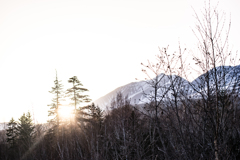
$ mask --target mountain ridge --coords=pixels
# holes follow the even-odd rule
[[[195,90],[191,87],[195,86],[198,86],[200,81],[201,83],[206,77],[207,73],[211,74],[215,71],[214,68],[199,76],[192,81],[191,82],[177,75],[166,75],[162,73],[157,76],[157,77],[145,81],[131,82],[125,85],[119,87],[110,92],[94,101],[94,103],[100,107],[100,108],[104,109],[111,104],[112,99],[116,97],[117,93],[122,93],[123,97],[128,97],[130,101],[130,104],[134,105],[137,104],[141,104],[145,103],[149,101],[149,97],[145,96],[144,93],[148,94],[148,95],[152,94],[153,88],[148,84],[157,79],[154,79],[160,77],[162,78],[161,84],[160,82],[160,87],[166,88],[173,84],[174,83],[181,82],[182,84],[180,85],[187,87],[189,96],[194,95],[196,96],[197,94]],[[234,79],[234,81],[239,81],[240,77],[240,65],[236,65],[238,66],[220,66],[216,67],[217,71],[218,74],[227,73],[227,80],[225,80],[229,83],[225,83],[222,85],[229,85],[231,82],[230,78]],[[169,93],[162,90],[158,90],[158,94],[160,95],[164,94],[168,94],[171,96],[170,91]],[[175,82],[171,82],[173,79],[177,81]],[[227,69],[224,72],[223,69]]]

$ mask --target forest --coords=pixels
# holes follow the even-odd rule
[[[180,45],[178,51],[169,54],[168,47],[159,49],[159,53],[156,57],[156,64],[150,61],[146,64],[142,64],[142,71],[147,76],[146,84],[152,87],[152,91],[143,93],[149,101],[142,105],[131,104],[129,98],[119,93],[113,98],[110,105],[103,110],[93,103],[82,107],[79,105],[92,100],[85,94],[87,90],[75,75],[67,81],[73,85],[64,92],[62,83],[57,76],[50,92],[53,98],[52,102],[49,106],[49,116],[51,120],[46,124],[34,124],[30,113],[25,113],[17,120],[11,119],[6,130],[0,131],[0,160],[7,160],[123,160],[170,160],[181,159],[185,160],[208,159],[240,159],[240,109],[239,104],[240,68],[238,55],[229,50],[228,38],[231,22],[227,23],[224,13],[218,12],[217,7],[212,9],[207,4],[201,15],[195,14],[197,23],[194,32],[198,41],[198,51],[190,58],[188,50]],[[62,119],[58,111],[64,98],[69,98],[74,109],[70,119]],[[191,65],[190,60],[198,67],[198,72],[203,74],[195,82],[186,84],[181,77],[188,79],[191,74]],[[168,86],[161,82],[168,81]]]

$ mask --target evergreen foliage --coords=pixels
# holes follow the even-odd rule
[[[84,107],[80,107],[78,110],[78,120],[81,121],[87,122],[94,126],[95,130],[97,127],[99,131],[101,127],[103,122],[103,111],[99,108],[101,107],[97,106],[93,103],[90,105],[88,105]]]
[[[29,111],[26,115],[25,112],[19,119],[19,123],[17,125],[17,132],[16,132],[18,137],[18,141],[22,146],[22,148],[24,152],[28,150],[31,146],[33,144],[34,132],[34,128],[35,128],[33,123],[32,120],[30,113]]]
[[[57,73],[56,74],[56,78],[54,82],[54,86],[51,91],[48,91],[53,94],[54,94],[55,97],[52,99],[52,103],[47,106],[51,106],[50,110],[49,111],[49,116],[51,116],[54,118],[49,121],[53,124],[51,125],[56,125],[58,129],[60,121],[60,120],[58,111],[61,104],[60,102],[64,99],[62,99],[63,97],[63,84],[62,86],[61,81],[58,80]]]
[[[15,144],[16,146],[16,142],[17,134],[16,136],[17,130],[17,122],[12,118],[8,124],[7,123],[8,129],[6,129],[7,133],[6,132],[7,137],[7,141],[10,146],[10,148],[14,148]]]
[[[73,87],[69,88],[66,93],[67,97],[71,97],[69,98],[74,102],[69,105],[73,105],[75,108],[74,113],[76,114],[77,105],[80,103],[87,103],[91,101],[92,100],[90,100],[88,95],[82,95],[81,93],[88,91],[88,89],[84,88],[82,84],[78,79],[76,76],[72,76],[74,77],[69,78],[68,82],[73,84]]]
[[[7,142],[9,146],[8,150],[9,158],[11,159],[15,159],[17,155],[17,137],[18,139],[17,134],[17,122],[12,118],[7,125],[9,127],[6,129],[7,141]]]

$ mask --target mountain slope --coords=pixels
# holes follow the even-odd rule
[[[160,83],[158,85],[158,89],[157,93],[159,100],[164,96],[172,98],[172,92],[167,89],[172,86],[177,87],[177,89],[182,91],[186,96],[199,97],[199,92],[206,89],[206,79],[209,74],[210,82],[210,87],[213,88],[215,83],[214,76],[214,68],[209,71],[201,75],[191,82],[189,82],[183,78],[175,75],[169,75],[161,74],[154,78],[150,80],[145,81],[133,82],[120,87],[116,89],[104,96],[93,102],[103,109],[104,109],[111,104],[112,99],[116,97],[117,93],[122,93],[123,97],[127,96],[130,100],[130,104],[134,105],[137,104],[142,104],[150,101],[153,96],[154,90],[153,85],[155,81],[160,79]],[[230,90],[234,87],[233,84],[240,84],[240,65],[236,66],[222,66],[216,67],[217,75],[219,81],[218,85],[220,89],[222,88]]]
[[[196,89],[194,90],[199,91],[207,88],[207,79],[209,79],[209,84],[210,88],[214,88],[216,83],[217,82],[219,89],[224,89],[224,90],[228,89],[232,90],[235,84],[239,84],[240,76],[240,65],[237,66],[222,66],[216,67],[216,71],[215,73],[215,69],[211,69],[211,70],[201,75],[193,81],[192,80],[191,85]],[[217,81],[216,81],[215,74],[216,72]]]
[[[133,82],[120,87],[114,90],[106,95],[102,97],[93,102],[96,104],[101,108],[103,109],[107,107],[105,106],[109,106],[112,100],[117,94],[118,93],[122,93],[123,97],[127,97],[126,96],[130,99],[130,104],[134,105],[135,104],[142,104],[148,102],[151,97],[145,95],[151,95],[151,93],[153,93],[154,88],[152,87],[153,81],[156,81],[156,78],[153,79],[145,81]],[[171,78],[173,80],[179,79],[177,80],[180,81],[184,82],[184,84],[187,84],[189,82],[184,79],[178,76],[174,75],[168,76],[164,74],[160,74],[157,78],[161,79],[159,84],[158,87],[162,89],[159,89],[158,90],[158,95],[166,94],[166,89],[163,89],[164,88],[168,88],[172,83],[176,83],[175,82],[171,82]]]

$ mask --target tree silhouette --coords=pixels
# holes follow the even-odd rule
[[[21,154],[26,152],[31,146],[33,144],[34,132],[34,127],[30,113],[29,111],[26,115],[25,112],[19,119],[19,123],[17,125],[17,129],[18,143],[21,144],[21,149],[20,147],[21,152],[20,152]]]
[[[74,113],[76,118],[76,113],[77,105],[81,103],[86,103],[91,101],[88,97],[90,96],[86,95],[82,95],[82,93],[88,91],[88,89],[84,88],[82,84],[78,79],[76,76],[72,76],[74,77],[69,78],[68,82],[73,84],[73,86],[71,88],[67,89],[66,95],[74,102],[70,104],[74,106]]]
[[[58,80],[57,71],[56,73],[56,78],[54,82],[54,86],[51,91],[48,91],[53,94],[54,94],[55,97],[52,100],[53,103],[52,103],[47,106],[51,106],[50,110],[47,112],[49,112],[49,116],[53,116],[53,120],[52,118],[50,121],[52,124],[57,126],[57,129],[59,129],[60,118],[59,115],[59,108],[61,104],[60,101],[62,101],[63,95],[63,84],[62,86],[61,81]]]
[[[7,141],[9,145],[9,147],[8,151],[11,159],[15,159],[17,155],[17,128],[16,128],[17,126],[17,122],[12,118],[7,125],[8,125],[8,127],[6,131],[7,133],[6,132],[7,137]]]

